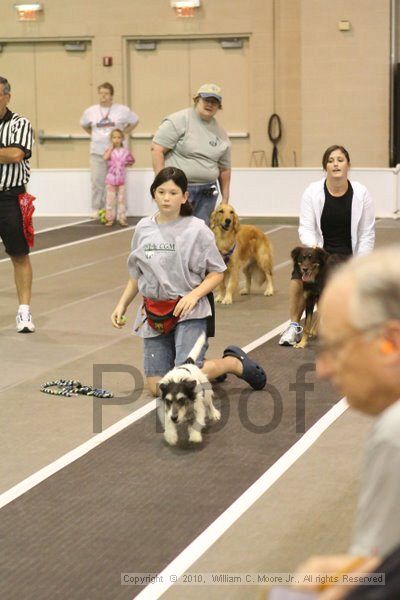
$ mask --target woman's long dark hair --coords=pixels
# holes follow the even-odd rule
[[[180,188],[183,194],[186,193],[188,186],[188,182],[185,173],[180,169],[173,167],[165,167],[157,174],[150,188],[150,192],[153,200],[155,196],[155,190],[164,183],[171,180]],[[192,205],[190,203],[188,199],[180,208],[180,216],[188,216],[192,215],[193,211]]]

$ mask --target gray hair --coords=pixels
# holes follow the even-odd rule
[[[352,259],[339,270],[335,277],[350,277],[352,290],[349,302],[349,320],[354,329],[363,330],[378,325],[383,324],[389,320],[395,320],[400,321],[400,245],[392,245],[377,250],[370,254]]]
[[[3,77],[0,76],[0,85],[3,85],[3,93],[6,94],[10,94],[11,90],[11,87],[7,79]]]

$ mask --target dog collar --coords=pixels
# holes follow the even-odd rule
[[[229,261],[231,256],[233,253],[236,247],[236,241],[233,246],[227,253],[223,254],[222,255],[225,265],[226,263],[227,265]]]

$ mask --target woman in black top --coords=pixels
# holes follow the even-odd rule
[[[337,256],[338,261],[345,260],[352,255],[369,253],[373,250],[375,235],[375,220],[373,203],[366,187],[358,182],[348,180],[348,174],[351,166],[349,153],[343,146],[332,145],[323,153],[322,164],[327,176],[309,185],[302,196],[300,214],[299,235],[302,245],[308,247],[322,247],[329,253]],[[299,322],[304,309],[303,283],[293,271],[289,293],[290,315],[291,322],[278,341],[280,345],[293,346],[300,340],[302,329]]]

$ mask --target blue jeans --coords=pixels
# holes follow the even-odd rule
[[[188,188],[189,194],[189,200],[193,207],[193,215],[205,221],[208,226],[210,221],[210,216],[215,207],[218,196],[218,189],[216,181],[211,183],[203,184],[189,184]]]
[[[207,318],[201,319],[192,319],[179,322],[171,332],[153,337],[144,338],[144,372],[147,377],[159,376],[163,376],[174,367],[185,363],[188,356],[198,338],[203,332],[206,333],[207,325]],[[196,365],[201,368],[204,362],[205,355],[208,348],[208,341],[202,348],[200,355],[196,361]]]

